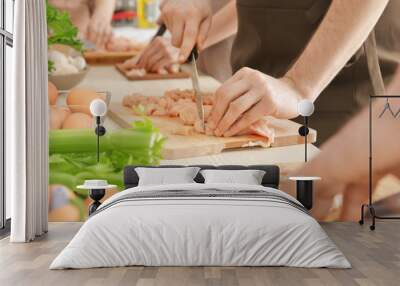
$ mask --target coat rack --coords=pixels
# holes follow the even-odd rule
[[[376,219],[385,220],[389,220],[400,219],[400,217],[394,216],[381,216],[377,215],[372,201],[373,177],[372,169],[373,157],[373,143],[372,138],[373,134],[372,115],[372,104],[375,99],[387,99],[384,108],[378,118],[381,118],[388,110],[395,119],[400,114],[400,110],[395,113],[391,108],[389,100],[391,98],[400,98],[400,96],[393,96],[385,95],[385,89],[383,79],[380,69],[376,46],[375,34],[373,30],[364,44],[364,50],[366,55],[369,73],[375,95],[370,95],[369,98],[369,197],[368,204],[363,204],[361,207],[361,218],[359,222],[360,226],[364,224],[365,209],[368,209],[372,219],[372,223],[370,226],[370,230],[375,230]]]

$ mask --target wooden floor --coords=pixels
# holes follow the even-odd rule
[[[276,267],[172,267],[133,267],[105,269],[51,271],[47,269],[51,262],[77,231],[81,225],[80,223],[51,223],[49,233],[41,239],[29,244],[10,244],[7,238],[0,241],[0,286],[35,285],[66,285],[70,286],[79,285],[133,285],[142,286],[165,285],[169,286],[190,285],[224,285],[231,286],[240,285],[244,286],[279,285],[367,285],[400,285],[400,222],[385,222],[378,223],[376,232],[370,232],[367,226],[362,227],[355,223],[324,223],[323,227],[332,239],[344,253],[353,265],[352,269],[346,270],[324,269],[307,269]]]

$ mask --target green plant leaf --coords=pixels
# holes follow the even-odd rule
[[[68,12],[62,12],[50,4],[46,1],[47,26],[48,34],[48,46],[56,44],[61,44],[69,46],[80,52],[84,51],[83,50],[83,44],[78,38],[78,30],[72,23],[70,16]]]

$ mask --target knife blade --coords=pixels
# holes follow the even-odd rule
[[[193,88],[196,100],[196,105],[199,118],[201,121],[203,131],[205,131],[204,106],[203,108],[203,98],[202,94],[200,90],[199,80],[199,76],[198,72],[197,65],[198,52],[196,47],[194,47],[190,55],[189,60],[191,67],[192,72],[191,73],[192,86]]]

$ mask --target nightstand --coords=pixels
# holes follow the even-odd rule
[[[296,181],[296,197],[299,202],[301,202],[306,209],[311,210],[313,206],[313,185],[314,181],[317,181],[322,179],[319,177],[306,177],[302,176],[304,177],[290,177],[289,180],[294,181]]]
[[[89,216],[94,213],[101,204],[100,200],[105,196],[105,193],[107,189],[113,189],[117,187],[116,185],[110,185],[104,180],[86,180],[84,184],[85,185],[80,185],[76,187],[79,189],[85,189],[89,191],[89,196],[93,201],[93,202],[89,207]]]

